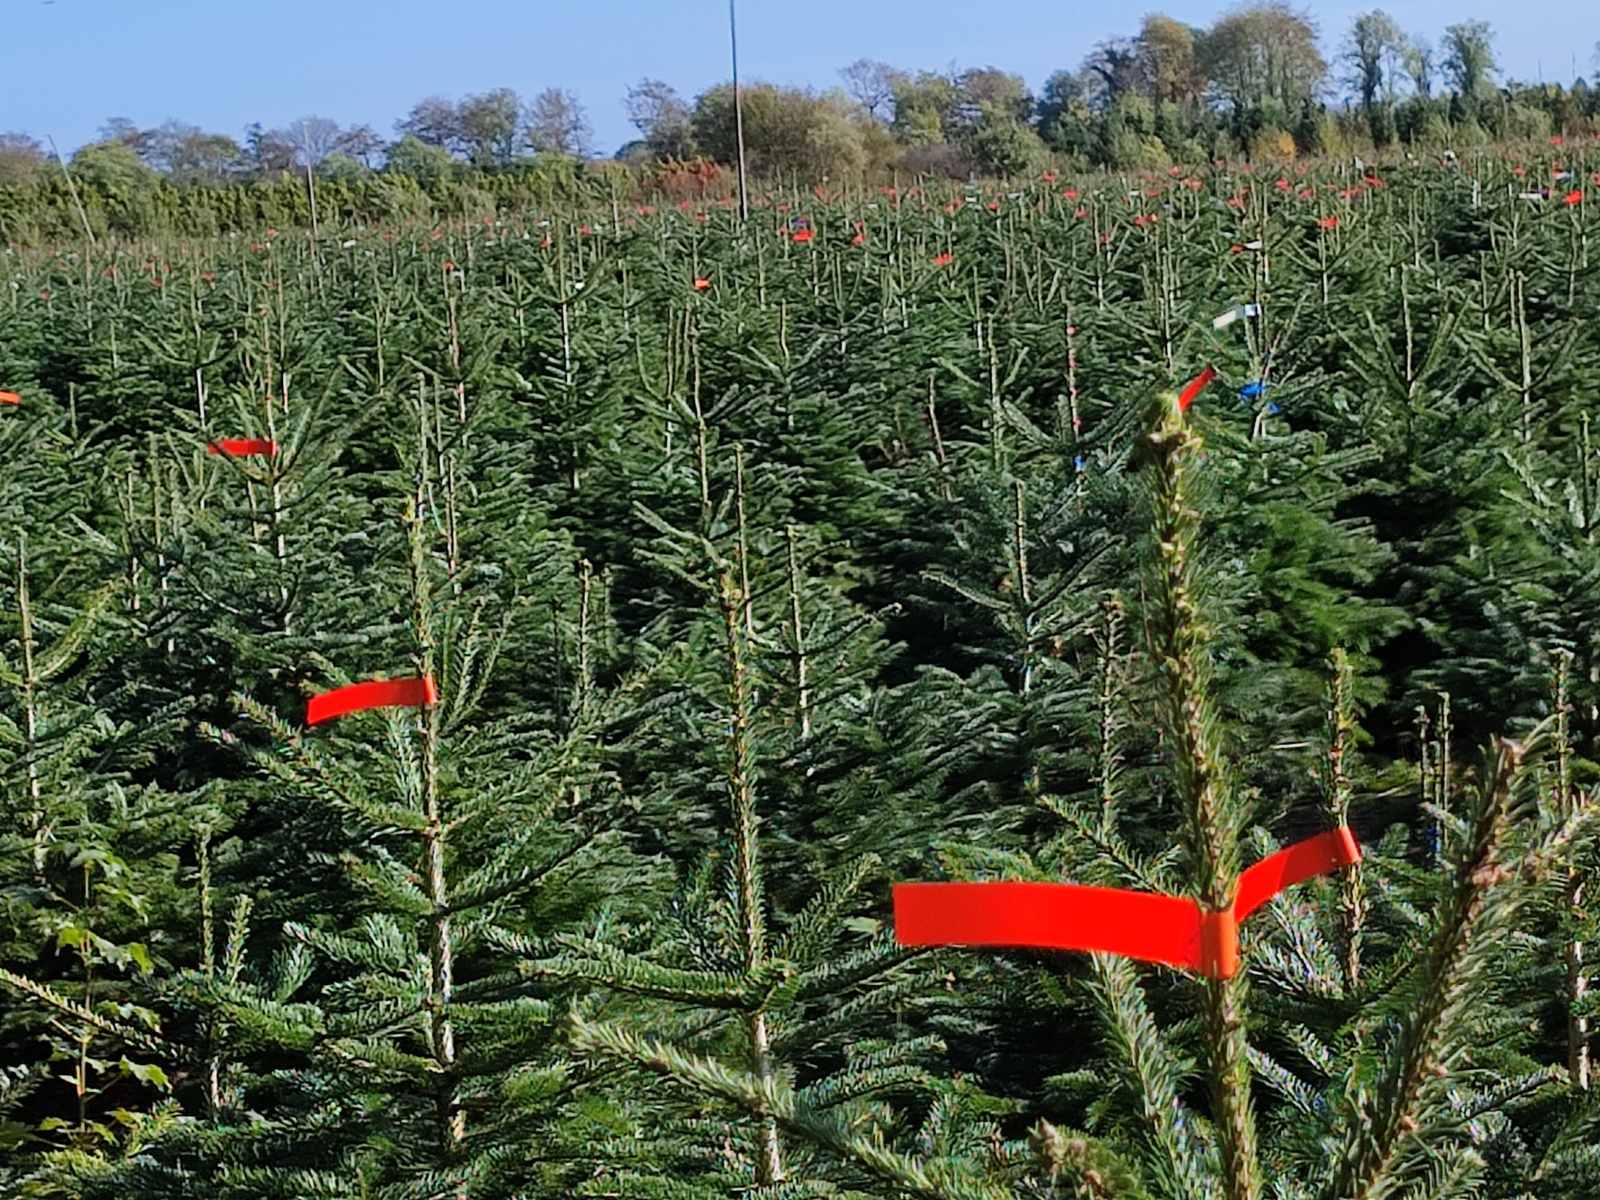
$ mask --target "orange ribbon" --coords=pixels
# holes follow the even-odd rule
[[[354,712],[381,707],[419,707],[437,702],[437,691],[431,676],[401,679],[370,681],[348,685],[311,697],[307,703],[306,722],[311,725]]]
[[[1229,978],[1237,973],[1239,962],[1237,925],[1273,896],[1305,880],[1357,862],[1361,852],[1350,829],[1343,827],[1285,848],[1250,867],[1240,875],[1233,905],[1216,912],[1191,899],[1130,890],[1037,882],[907,883],[893,888],[896,942],[909,946],[999,946],[1111,953],[1194,971],[1210,978]]]
[[[221,454],[233,457],[255,456],[276,457],[278,447],[276,442],[272,440],[252,438],[234,438],[215,441],[208,444],[208,453],[215,455]]]
[[[1204,371],[1187,385],[1179,395],[1178,402],[1180,411],[1186,411],[1193,401],[1216,376],[1215,367],[1207,366]]]

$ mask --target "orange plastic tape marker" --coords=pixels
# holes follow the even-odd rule
[[[243,438],[222,439],[208,444],[208,453],[215,455],[221,454],[233,457],[258,456],[267,457],[276,457],[278,447],[275,441],[265,439]]]
[[[1311,878],[1359,862],[1362,853],[1349,827],[1341,827],[1327,833],[1299,842],[1256,863],[1241,873],[1237,887],[1234,908],[1238,920],[1243,921],[1275,895]]]
[[[13,392],[0,390],[0,404],[17,405],[21,404],[21,396]]]
[[[1203,912],[1200,925],[1200,955],[1196,970],[1206,978],[1229,979],[1237,973],[1239,965],[1237,917],[1233,907],[1224,910]]]
[[[311,725],[354,712],[383,707],[419,707],[437,702],[437,692],[431,676],[391,680],[370,681],[349,685],[311,697],[307,705],[306,722]]]
[[[893,887],[896,942],[910,946],[994,946],[1112,953],[1198,972],[1210,978],[1230,978],[1239,967],[1237,924],[1278,892],[1313,877],[1358,861],[1361,853],[1349,828],[1342,828],[1296,844],[1252,866],[1241,875],[1235,905],[1221,912],[1207,911],[1195,900],[1138,891],[1038,882],[911,883]]]
[[[1216,376],[1216,371],[1214,367],[1208,365],[1203,372],[1188,384],[1180,394],[1178,402],[1180,411],[1186,411],[1193,401]]]
[[[1047,882],[973,882],[969,883],[912,883],[896,885],[893,891],[896,942],[903,945],[1001,946],[1114,953],[1192,970],[1199,969],[1201,953],[1201,908],[1194,900],[1153,893]]]

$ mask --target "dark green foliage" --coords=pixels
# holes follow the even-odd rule
[[[8,1193],[80,1196],[716,1196],[1175,1197],[1588,1196],[1597,1134],[1586,1071],[1594,913],[1600,479],[1587,403],[1600,372],[1586,206],[1513,201],[1511,167],[1485,155],[1464,171],[1146,176],[1134,187],[759,193],[748,224],[715,201],[660,213],[601,202],[446,223],[343,223],[246,235],[13,252],[0,308],[0,385],[24,397],[0,413],[0,969],[0,1179]],[[1225,899],[1239,868],[1291,840],[1348,820],[1368,846],[1361,870],[1294,889],[1246,923],[1243,974],[1224,985],[1108,958],[894,947],[888,885],[914,877],[1062,879]],[[441,703],[304,728],[305,697],[343,681],[432,673]],[[204,450],[223,435],[275,438],[275,458],[227,459]],[[1221,375],[1185,414],[1169,398],[1208,361]],[[1214,315],[1249,302],[1262,313],[1214,331]]]

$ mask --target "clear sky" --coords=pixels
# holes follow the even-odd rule
[[[645,77],[661,78],[689,97],[729,76],[726,0],[447,0],[29,0],[0,0],[0,129],[54,136],[64,153],[90,139],[109,117],[123,116],[146,128],[175,117],[239,139],[253,120],[273,128],[310,114],[370,125],[386,138],[415,101],[431,94],[459,96],[507,85],[528,98],[550,85],[574,90],[588,111],[599,151],[609,153],[634,135],[620,103],[628,85]],[[1054,69],[1075,67],[1095,42],[1135,31],[1146,6],[1074,0],[739,0],[741,73],[745,79],[831,88],[841,66],[864,56],[905,68],[993,66],[1019,73],[1036,89]],[[1445,25],[1473,17],[1494,27],[1502,68],[1513,78],[1570,82],[1575,73],[1593,77],[1600,18],[1597,0],[1339,0],[1311,8],[1330,59],[1355,13],[1381,5],[1406,29],[1436,42]],[[1230,5],[1176,0],[1158,9],[1193,25],[1208,25]]]

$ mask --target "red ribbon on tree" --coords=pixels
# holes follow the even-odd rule
[[[1186,411],[1193,401],[1216,376],[1215,367],[1207,366],[1204,371],[1187,385],[1179,395],[1178,404],[1180,411]]]
[[[232,438],[215,441],[208,444],[208,453],[215,455],[221,454],[233,457],[258,456],[271,458],[276,456],[278,447],[276,442],[272,440],[253,438]]]
[[[419,707],[437,702],[437,690],[431,676],[401,679],[369,681],[348,685],[311,697],[307,703],[306,722],[311,725],[354,712],[383,707]]]
[[[1194,971],[1210,978],[1231,978],[1239,967],[1237,925],[1279,892],[1313,877],[1358,862],[1361,852],[1350,829],[1342,827],[1282,850],[1248,868],[1239,877],[1234,904],[1224,911],[1211,911],[1192,899],[1129,890],[1042,882],[908,883],[893,888],[896,942],[909,946],[1002,946],[1111,953]]]

